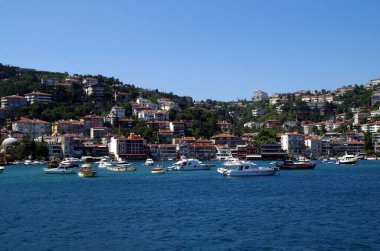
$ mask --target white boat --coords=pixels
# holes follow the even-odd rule
[[[32,161],[30,160],[25,160],[23,164],[26,165],[31,165],[32,163]]]
[[[81,164],[81,160],[77,158],[69,157],[70,158],[65,158],[62,162],[69,165],[73,167],[79,167]]]
[[[226,161],[221,165],[226,166],[239,166],[241,162],[238,158],[236,158],[230,157],[232,158],[228,158],[227,161]]]
[[[226,160],[232,157],[231,154],[231,149],[227,146],[229,145],[224,145],[220,146],[216,146],[217,153],[216,154],[216,159],[219,160]]]
[[[2,174],[5,168],[3,167],[5,166],[0,166],[0,174]]]
[[[108,170],[113,171],[121,172],[122,171],[136,171],[137,169],[136,167],[131,165],[131,164],[127,165],[119,165],[111,166],[107,167]]]
[[[44,168],[45,175],[46,174],[75,174],[75,172],[73,168],[68,166],[64,164],[60,164],[58,167],[54,168]]]
[[[217,169],[218,172],[225,176],[230,176],[234,177],[241,176],[272,176],[276,174],[279,170],[278,168],[264,167],[257,167],[254,163],[250,162],[240,162],[240,165],[236,166],[236,168],[232,169],[223,167]]]
[[[108,168],[114,166],[118,165],[117,164],[117,162],[112,160],[109,156],[105,156],[98,162],[95,163],[98,165],[98,168]]]
[[[347,151],[344,156],[340,157],[337,161],[336,164],[341,165],[356,164],[358,161],[357,157],[354,155],[347,154]]]
[[[206,170],[210,170],[213,165],[204,164],[201,162],[195,159],[183,159],[173,164],[173,166],[169,168],[170,170],[177,171],[189,171]]]
[[[165,168],[159,165],[157,165],[157,166],[151,169],[151,173],[154,174],[161,174],[165,172]]]
[[[148,158],[145,163],[146,166],[153,166],[154,164],[154,163],[153,159],[149,158]]]
[[[367,157],[367,160],[377,160],[377,157]]]

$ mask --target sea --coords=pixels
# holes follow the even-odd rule
[[[162,174],[150,174],[150,168],[139,162],[132,163],[139,169],[134,172],[114,172],[104,169],[97,169],[97,178],[80,178],[76,175],[60,175],[44,174],[42,165],[8,166],[0,176],[0,250],[273,250],[380,250],[380,161],[364,160],[354,166],[341,166],[319,162],[314,170],[282,170],[277,176],[232,178],[220,175],[216,170],[222,163],[215,161],[206,162],[217,164],[211,171],[177,172],[173,171]],[[257,166],[271,166],[267,161],[256,161]],[[164,166],[172,165],[165,161]]]

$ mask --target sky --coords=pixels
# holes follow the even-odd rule
[[[154,89],[192,97],[196,100],[210,99],[227,101],[251,98],[254,91],[260,89],[269,93],[327,89],[332,90],[343,85],[367,83],[371,79],[380,78],[380,20],[379,15],[380,1],[376,0],[235,0],[109,0],[105,1],[87,0],[44,1],[32,0],[0,0],[0,63],[43,70],[84,74],[99,74],[118,78],[125,83],[130,83],[140,87]]]

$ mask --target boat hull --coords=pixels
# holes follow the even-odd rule
[[[340,165],[353,165],[357,164],[358,161],[338,161],[337,164]]]
[[[217,171],[223,175],[226,176],[235,177],[239,177],[258,176],[274,176],[277,172],[279,170],[270,168],[266,169],[248,170],[231,170],[224,168],[219,168]]]
[[[314,169],[316,166],[316,164],[311,164],[299,165],[301,164],[295,165],[278,164],[276,166],[278,167],[282,170],[303,170]]]
[[[194,166],[188,167],[184,166],[186,167],[174,167],[170,170],[177,171],[198,171],[211,170],[211,166]]]
[[[57,170],[45,168],[44,170],[45,174],[75,174],[75,171],[74,170],[70,168],[65,170],[65,169],[58,170],[57,168]]]

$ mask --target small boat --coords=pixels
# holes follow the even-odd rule
[[[358,161],[358,160],[357,156],[348,154],[347,153],[346,151],[345,155],[344,155],[337,160],[336,164],[341,165],[353,165],[357,163]]]
[[[3,167],[5,166],[0,166],[0,174],[2,174],[5,168]]]
[[[148,158],[145,163],[146,166],[153,166],[154,164],[154,163],[153,159],[149,158]]]
[[[280,168],[282,170],[300,170],[309,169],[313,169],[316,167],[316,163],[313,163],[307,160],[301,161],[294,161],[291,159],[287,159],[289,160],[284,160],[284,162],[280,164],[276,163],[276,166]]]
[[[117,162],[112,160],[109,156],[105,156],[98,162],[95,163],[98,165],[98,168],[108,168],[116,165],[117,163]]]
[[[23,164],[26,165],[31,165],[32,163],[32,161],[30,160],[25,160]]]
[[[151,169],[151,173],[154,174],[160,174],[165,172],[165,168],[159,165],[157,165],[157,166]]]
[[[377,157],[367,157],[367,160],[377,160]]]
[[[263,167],[257,167],[254,163],[242,161],[237,167],[233,169],[222,167],[223,168],[218,168],[217,171],[221,174],[225,176],[237,177],[240,176],[272,176],[276,174],[279,170],[279,168]]]
[[[135,171],[138,169],[134,166],[128,165],[115,165],[117,166],[113,166],[107,167],[108,170],[113,171],[119,171],[117,172],[124,171]]]
[[[212,165],[203,164],[203,163],[195,159],[183,159],[173,164],[173,166],[169,168],[170,170],[177,171],[191,171],[206,170],[210,170],[212,166]]]
[[[79,167],[81,162],[82,161],[77,158],[69,157],[71,158],[66,158],[60,163],[63,163],[73,167]]]
[[[46,174],[75,174],[75,172],[72,167],[68,166],[65,164],[60,164],[58,167],[54,168],[44,168],[45,175]]]
[[[81,177],[95,177],[96,173],[96,171],[92,170],[92,168],[91,164],[87,163],[83,164],[82,164],[78,173],[78,176]]]

